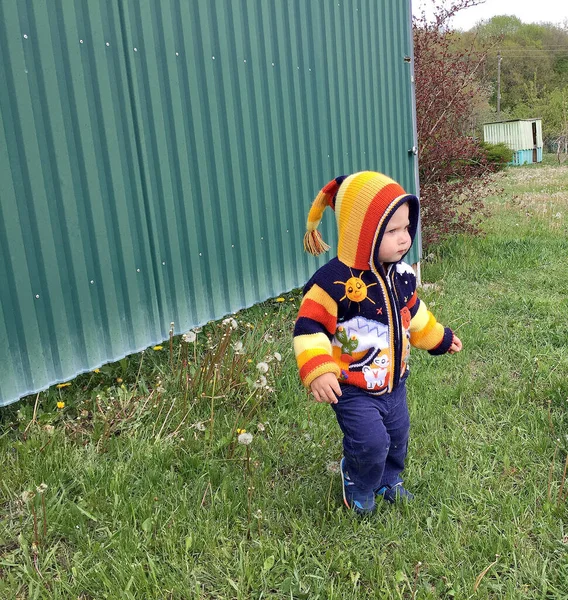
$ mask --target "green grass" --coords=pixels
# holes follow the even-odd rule
[[[309,402],[298,382],[290,338],[300,293],[287,294],[284,302],[269,301],[237,316],[237,329],[211,323],[198,334],[196,346],[174,339],[171,357],[168,344],[75,380],[70,387],[43,393],[0,411],[0,447],[2,470],[0,495],[0,598],[99,599],[367,598],[396,599],[568,599],[568,511],[560,495],[568,446],[568,343],[567,254],[568,166],[543,165],[508,169],[498,178],[503,192],[487,201],[492,213],[484,236],[454,239],[435,249],[423,266],[423,281],[437,283],[420,294],[441,321],[456,329],[465,346],[462,354],[435,358],[414,349],[409,389],[412,435],[404,481],[416,495],[415,503],[401,507],[381,506],[374,516],[361,519],[342,508],[339,476],[335,471],[341,452],[341,436],[330,407]],[[238,427],[254,434],[250,447],[236,443]],[[256,364],[268,360],[267,383],[260,382]],[[21,495],[47,483],[47,490],[30,499]],[[232,343],[242,341],[244,354],[236,354]]]

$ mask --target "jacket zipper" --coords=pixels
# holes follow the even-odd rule
[[[389,273],[385,271],[385,279],[381,277],[374,264],[371,264],[371,269],[383,291],[383,294],[386,299],[386,306],[389,325],[390,351],[390,364],[392,365],[391,376],[387,390],[390,394],[400,379],[400,352],[397,350],[400,343],[400,320],[395,309],[397,304],[394,300],[391,284],[389,277]]]
[[[393,309],[392,319],[395,331],[394,342],[394,351],[395,358],[394,362],[393,387],[400,381],[400,367],[402,351],[401,345],[402,341],[402,331],[400,316],[398,309],[398,295],[394,281],[394,270],[391,265],[386,277],[390,295],[389,300]]]

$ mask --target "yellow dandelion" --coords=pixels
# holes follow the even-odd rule
[[[252,363],[253,362],[252,359],[248,359],[247,362],[248,363]]]
[[[100,369],[97,368],[93,370],[93,373],[100,373]]]
[[[117,377],[116,380],[116,382],[120,384],[123,383],[123,379],[121,377]]]
[[[246,433],[246,429],[242,429],[238,428],[236,431],[237,435],[242,435],[240,434]]]
[[[65,402],[61,401],[57,402],[57,408],[59,409],[63,409],[65,406]]]
[[[59,389],[60,389],[71,386],[71,382],[67,382],[65,383],[61,383],[56,385],[56,388]]]
[[[154,352],[155,351],[159,351],[163,349],[163,346],[159,345],[157,345],[153,347]]]
[[[276,302],[285,302],[285,298],[283,297],[278,297],[276,300]]]

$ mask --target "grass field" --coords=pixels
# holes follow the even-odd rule
[[[510,169],[498,177],[502,193],[487,200],[492,213],[483,236],[454,239],[436,248],[422,265],[422,297],[440,320],[455,329],[464,343],[463,353],[438,358],[414,350],[408,388],[412,427],[405,481],[417,500],[405,506],[381,506],[374,516],[360,519],[342,507],[338,462],[341,456],[341,437],[330,407],[310,402],[298,382],[290,337],[300,297],[297,291],[202,329],[194,336],[150,350],[0,411],[0,599],[237,599],[260,598],[352,599],[568,599],[568,526],[566,466],[568,447],[568,165],[556,166],[551,160],[544,164]],[[241,428],[253,435],[249,445],[236,441]]]

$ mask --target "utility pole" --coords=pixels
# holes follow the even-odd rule
[[[500,49],[498,52],[497,79],[497,120],[500,121],[500,115],[501,107],[500,109],[501,101],[501,61],[502,59]]]

